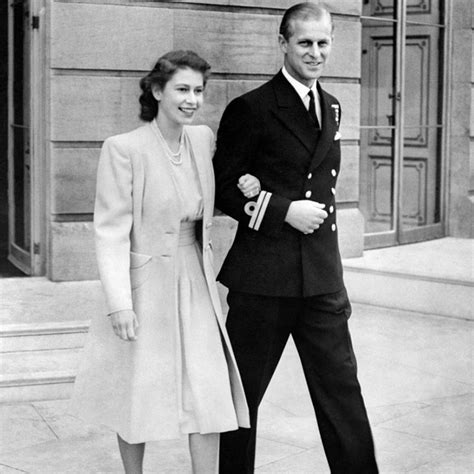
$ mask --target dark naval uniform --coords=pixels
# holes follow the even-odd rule
[[[280,71],[274,78],[260,87],[232,101],[223,114],[217,137],[217,146],[214,162],[216,178],[216,207],[239,222],[235,239],[217,279],[229,288],[229,310],[227,326],[244,385],[251,416],[251,428],[225,434],[221,438],[221,473],[252,473],[254,468],[256,429],[258,407],[291,333],[300,356],[316,414],[323,443],[332,472],[349,473],[377,473],[370,429],[356,374],[356,363],[347,326],[351,310],[343,282],[341,260],[338,247],[336,213],[336,183],[340,168],[340,105],[337,99],[318,87],[321,106],[322,129],[316,128],[296,91]],[[306,235],[284,222],[291,202],[305,199],[323,203],[328,216],[318,230]],[[248,172],[260,179],[262,191],[256,198],[246,199],[237,187],[238,178]]]

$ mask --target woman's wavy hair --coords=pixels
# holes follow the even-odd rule
[[[142,91],[139,100],[141,106],[140,115],[139,115],[142,120],[150,122],[158,115],[158,101],[153,97],[152,88],[157,85],[162,91],[165,86],[178,69],[189,68],[202,74],[204,87],[210,75],[211,66],[202,58],[194,52],[189,50],[175,50],[167,53],[159,58],[153,69],[144,77],[140,81],[140,87]]]

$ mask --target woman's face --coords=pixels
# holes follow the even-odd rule
[[[203,77],[202,73],[186,67],[183,69],[177,69],[173,76],[171,77],[162,90],[157,87],[153,89],[153,94],[155,98],[159,103],[158,113],[159,121],[165,120],[171,125],[182,125],[191,123],[197,111],[203,103],[203,94],[204,90]]]

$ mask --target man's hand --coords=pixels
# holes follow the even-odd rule
[[[131,310],[122,310],[110,314],[111,321],[115,334],[123,340],[128,341],[133,341],[137,340],[136,331],[139,325],[135,312]]]
[[[237,185],[240,190],[244,195],[247,199],[257,196],[260,192],[261,189],[260,182],[254,175],[246,174],[240,177]]]
[[[314,201],[306,200],[301,200],[297,201],[293,201],[290,205],[285,220],[289,224],[296,229],[306,234],[313,233],[324,221],[328,215],[324,209],[325,205]]]

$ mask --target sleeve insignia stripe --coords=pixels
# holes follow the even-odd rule
[[[259,195],[258,199],[251,215],[252,216],[249,223],[249,228],[258,231],[259,229],[269,203],[272,193],[264,191],[261,191]]]

